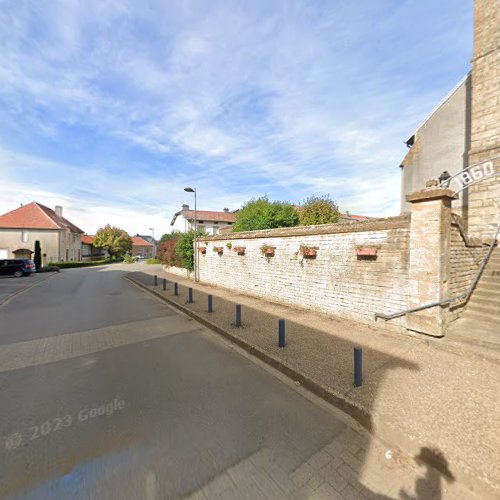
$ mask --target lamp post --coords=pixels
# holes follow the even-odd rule
[[[439,177],[440,185],[443,187],[448,188],[450,184],[450,180],[452,176],[450,174],[448,171],[444,171]]]
[[[183,190],[194,194],[194,201],[195,205],[194,216],[194,226],[195,238],[194,259],[194,274],[195,282],[199,282],[198,269],[198,251],[197,234],[197,195],[196,188],[187,187]]]
[[[148,229],[152,232],[153,246],[153,258],[156,258],[156,243],[154,235],[154,228],[150,228]]]

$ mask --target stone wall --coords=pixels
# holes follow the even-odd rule
[[[208,238],[206,254],[199,253],[199,274],[201,282],[264,298],[270,301],[293,305],[367,323],[374,323],[374,313],[386,313],[406,309],[408,304],[409,228],[409,216],[354,223],[326,225],[227,234]],[[317,248],[317,257],[305,259],[300,252],[301,244]],[[378,250],[376,257],[361,257],[356,255],[357,248],[370,248]],[[261,250],[263,244],[275,247],[275,256],[265,257]],[[403,320],[395,320],[386,326],[400,328]],[[240,256],[234,251],[234,247],[245,247],[245,255]],[[213,252],[213,247],[222,247],[223,255]]]
[[[163,268],[166,272],[180,276],[184,278],[191,279],[193,279],[193,273],[188,270],[187,269],[173,266],[165,266],[164,264]]]
[[[469,288],[479,269],[481,263],[488,249],[487,245],[476,239],[471,239],[466,237],[461,218],[454,215],[451,230],[450,272],[450,283],[449,287],[450,295],[459,295],[465,292]]]
[[[491,237],[498,223],[500,214],[500,87],[499,83],[500,75],[500,0],[475,0],[474,47],[474,53],[472,61],[472,103],[471,148],[469,154],[469,165],[489,160],[493,161],[497,176],[483,181],[476,185],[471,187],[468,194],[469,211],[468,216],[468,230],[471,235],[481,237]]]

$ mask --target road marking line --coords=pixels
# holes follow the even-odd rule
[[[12,293],[5,298],[1,301],[0,302],[0,309],[6,305],[13,300],[13,299],[26,292],[37,286],[48,279],[49,278],[59,273],[55,272],[51,272],[53,273],[47,273],[47,276],[41,278],[37,281],[31,285],[27,287]]]

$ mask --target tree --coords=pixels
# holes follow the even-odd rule
[[[169,238],[164,241],[159,243],[157,255],[161,263],[167,266],[182,267],[182,263],[176,251],[177,241],[181,233],[177,232],[175,233],[171,233],[167,236],[176,235]]]
[[[340,214],[337,203],[331,199],[329,195],[319,196],[314,195],[305,199],[303,204],[299,210],[299,215],[300,225],[304,226],[309,225],[325,224],[337,222]]]
[[[180,231],[175,231],[175,230],[170,233],[167,233],[163,234],[159,241],[159,244],[164,243],[170,240],[176,240],[178,237],[180,233]]]
[[[96,234],[93,244],[95,247],[107,250],[111,258],[115,258],[120,257],[132,249],[132,240],[128,234],[123,230],[108,224],[103,228],[99,229]]]
[[[195,231],[191,230],[185,233],[180,233],[176,243],[175,252],[180,262],[180,266],[187,269],[191,272],[194,268],[194,253],[193,242],[195,237],[206,236],[206,232],[199,230]]]
[[[39,271],[42,266],[42,259],[40,241],[36,239],[34,249],[34,261],[36,270]]]
[[[288,202],[284,202],[276,201],[270,202],[266,196],[259,198],[250,200],[241,208],[237,214],[236,222],[233,227],[233,231],[237,232],[297,226],[299,222],[299,218],[296,208]]]

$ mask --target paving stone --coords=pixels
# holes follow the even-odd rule
[[[315,471],[310,465],[306,462],[294,471],[290,476],[293,482],[299,486],[305,485],[308,480],[312,477]]]
[[[317,470],[323,467],[327,464],[332,460],[332,458],[327,452],[322,450],[311,457],[308,462],[313,468]]]

